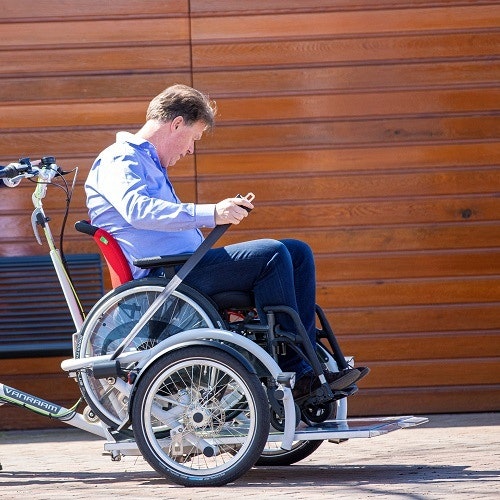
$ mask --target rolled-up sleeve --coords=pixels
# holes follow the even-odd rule
[[[215,227],[215,204],[195,204],[196,210],[196,219],[199,227]]]

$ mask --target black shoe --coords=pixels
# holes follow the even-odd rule
[[[352,385],[360,379],[361,377],[360,371],[356,368],[352,369],[348,368],[337,372],[332,372],[326,371],[325,377],[330,388],[334,391],[342,390]]]
[[[360,375],[358,379],[359,380],[369,374],[370,370],[370,368],[366,367],[356,367],[355,369],[359,371]]]
[[[325,377],[328,384],[333,391],[341,390],[354,384],[361,376],[359,369],[345,369],[338,372],[326,372]],[[312,372],[308,372],[299,379],[296,383],[292,393],[295,400],[309,396],[312,392],[320,387],[321,383],[318,377]]]

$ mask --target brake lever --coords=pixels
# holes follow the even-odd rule
[[[40,208],[35,208],[35,209],[32,213],[31,218],[31,222],[34,234],[36,239],[39,244],[39,245],[43,245],[42,241],[39,234],[38,227],[40,216],[38,215],[43,213],[42,212]]]

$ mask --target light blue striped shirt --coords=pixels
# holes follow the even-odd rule
[[[215,204],[204,204],[182,203],[177,196],[165,170],[161,165],[155,147],[147,141],[127,132],[118,132],[115,143],[104,150],[94,162],[85,184],[85,188],[90,219],[93,224],[110,232],[117,240],[130,264],[134,278],[141,278],[149,273],[132,265],[133,259],[162,255],[172,255],[193,252],[204,239],[199,227],[215,227]]]

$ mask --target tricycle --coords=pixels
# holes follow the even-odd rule
[[[0,169],[0,177],[8,187],[15,188],[24,178],[34,182],[32,225],[40,245],[39,228],[43,234],[75,327],[73,338],[73,357],[62,362],[61,369],[75,380],[87,405],[81,413],[0,383],[0,404],[8,403],[63,422],[103,438],[105,449],[115,461],[126,455],[143,456],[153,469],[175,483],[186,486],[220,486],[242,477],[251,467],[266,465],[290,465],[307,457],[324,442],[341,443],[353,438],[369,438],[427,422],[424,417],[347,418],[347,400],[359,389],[354,385],[342,390],[332,390],[324,376],[325,370],[336,371],[353,366],[354,359],[343,354],[324,312],[317,306],[317,340],[313,346],[296,312],[286,307],[266,307],[266,322],[260,322],[250,294],[228,291],[210,298],[184,283],[185,276],[229,226],[216,226],[197,251],[190,255],[153,257],[134,262],[140,268],[165,268],[165,277],[134,280],[119,246],[110,234],[86,221],[77,221],[76,229],[93,237],[102,252],[112,276],[113,289],[101,298],[84,317],[78,296],[60,252],[56,247],[42,203],[49,185],[70,174],[57,165],[54,157],[47,156],[32,163],[27,157]],[[294,349],[310,363],[322,384],[307,397],[296,402],[293,397],[294,373],[281,371],[276,356],[285,349]],[[290,314],[297,332],[284,332],[276,321],[276,313]],[[66,181],[60,183],[70,199],[75,183],[70,187]]]

